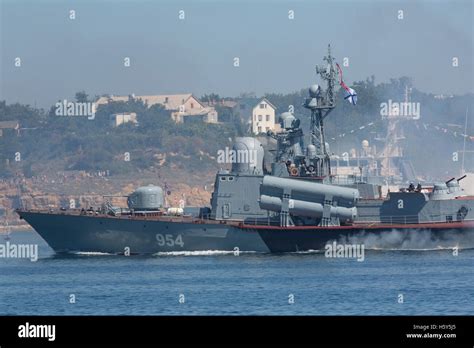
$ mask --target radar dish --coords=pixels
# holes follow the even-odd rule
[[[319,96],[320,92],[320,86],[316,84],[310,86],[309,91],[310,96],[313,98],[315,98]]]

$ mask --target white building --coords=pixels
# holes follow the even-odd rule
[[[133,112],[134,113],[119,113],[113,114],[110,116],[111,126],[116,127],[120,126],[122,124],[131,122],[132,123],[136,124],[137,122],[137,114]]]
[[[218,123],[218,114],[214,107],[204,105],[195,97],[190,93],[188,94],[164,95],[158,95],[136,96],[133,94],[130,96],[117,96],[101,97],[95,102],[97,106],[106,104],[113,101],[117,102],[121,101],[126,102],[131,98],[136,100],[140,100],[147,104],[150,107],[156,104],[162,105],[167,110],[171,111],[171,118],[177,123],[183,123],[186,118],[200,117],[204,122],[211,123]]]
[[[270,130],[275,132],[275,117],[276,107],[272,104],[264,97],[253,109],[252,114],[252,133],[257,134],[266,132]]]

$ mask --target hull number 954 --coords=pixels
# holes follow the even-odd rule
[[[183,239],[181,234],[179,234],[175,237],[174,235],[170,234],[156,234],[156,239],[157,241],[159,246],[165,246],[165,245],[169,247],[178,246],[183,247],[184,245]]]

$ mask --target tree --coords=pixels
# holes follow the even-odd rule
[[[81,103],[88,102],[88,96],[85,91],[78,91],[80,92],[76,92],[75,96],[76,102]]]
[[[211,103],[213,102],[215,103],[221,101],[222,99],[219,95],[215,93],[210,93],[212,94],[206,94],[204,95],[199,99],[203,102]]]

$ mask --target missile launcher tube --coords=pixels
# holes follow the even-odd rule
[[[276,197],[282,197],[285,188],[291,190],[291,198],[297,200],[315,203],[324,203],[325,197],[328,196],[332,196],[333,201],[337,201],[337,206],[350,207],[355,206],[359,197],[359,191],[356,189],[350,188],[311,182],[307,181],[269,176],[264,176],[261,188],[261,194]]]
[[[322,218],[324,208],[322,204],[290,199],[289,202],[289,213],[296,216],[301,216],[317,218]],[[264,195],[260,195],[260,208],[277,212],[281,212],[282,201],[279,197],[275,197]],[[330,213],[331,217],[336,217],[342,220],[353,220],[357,215],[357,211],[356,207],[351,208],[339,207],[333,207],[330,208]]]

